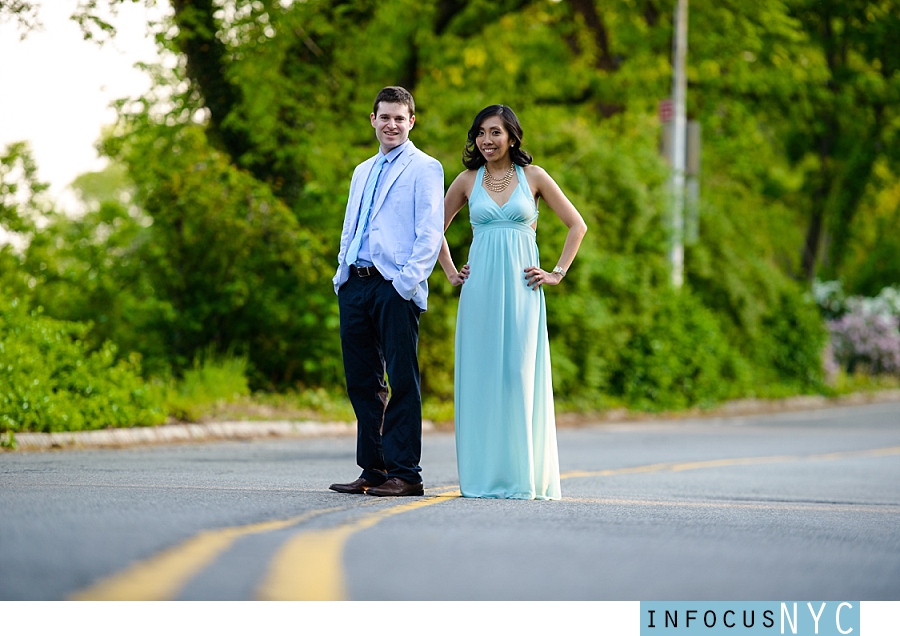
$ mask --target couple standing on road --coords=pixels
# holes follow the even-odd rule
[[[573,261],[586,229],[583,219],[551,177],[522,149],[522,130],[516,115],[505,105],[488,106],[477,115],[469,131],[463,158],[465,168],[443,196],[443,171],[439,162],[416,148],[407,136],[415,123],[414,97],[402,87],[385,87],[376,97],[370,119],[380,146],[378,153],[355,168],[351,183],[334,283],[340,306],[340,332],[348,394],[357,417],[357,463],[363,470],[358,480],[329,486],[340,493],[386,496],[422,495],[421,456],[421,396],[417,352],[419,315],[427,309],[427,279],[438,259],[451,284],[462,287],[457,322],[455,356],[455,424],[460,490],[464,497],[531,499],[560,499],[560,486],[545,304],[542,286],[559,284]],[[569,229],[557,266],[551,271],[541,270],[535,238],[539,199],[543,199]],[[457,271],[443,234],[450,222],[467,202],[474,235],[467,264]]]

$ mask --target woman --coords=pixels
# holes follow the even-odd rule
[[[457,271],[445,239],[438,260],[453,286],[462,285],[456,333],[455,414],[458,467],[461,492],[466,497],[526,499],[557,499],[561,498],[545,302],[542,286],[559,284],[573,261],[587,228],[582,218],[552,178],[542,168],[531,165],[532,157],[522,149],[522,128],[514,112],[505,105],[492,105],[478,113],[470,130],[462,161],[467,169],[456,178],[445,196],[445,229],[467,201],[474,235],[467,265]],[[561,256],[552,272],[541,269],[535,237],[539,199],[543,199],[569,229]]]

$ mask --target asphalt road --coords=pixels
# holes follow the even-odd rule
[[[0,453],[0,600],[108,599],[595,600],[643,600],[900,599],[900,402],[771,416],[594,426],[559,430],[564,500],[557,502],[470,500],[458,497],[452,434],[426,434],[423,461],[426,497],[393,499],[335,494],[327,490],[328,483],[356,478],[354,440],[346,437],[229,442],[106,450]]]

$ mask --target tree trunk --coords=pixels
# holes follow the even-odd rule
[[[239,165],[241,157],[251,149],[251,143],[246,134],[224,123],[229,115],[241,102],[240,90],[230,82],[225,73],[227,48],[216,36],[219,26],[214,16],[218,8],[213,0],[172,0],[174,11],[174,20],[179,29],[177,40],[180,50],[186,55],[188,76],[201,94],[210,114],[210,135]]]

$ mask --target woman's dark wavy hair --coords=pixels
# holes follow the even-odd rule
[[[515,113],[506,105],[499,104],[486,107],[477,114],[469,131],[462,161],[465,167],[469,169],[477,169],[485,164],[486,160],[476,146],[476,139],[480,128],[484,120],[492,116],[498,116],[502,119],[504,127],[513,141],[510,154],[513,163],[523,167],[532,163],[532,156],[521,148],[523,135],[522,127]]]

